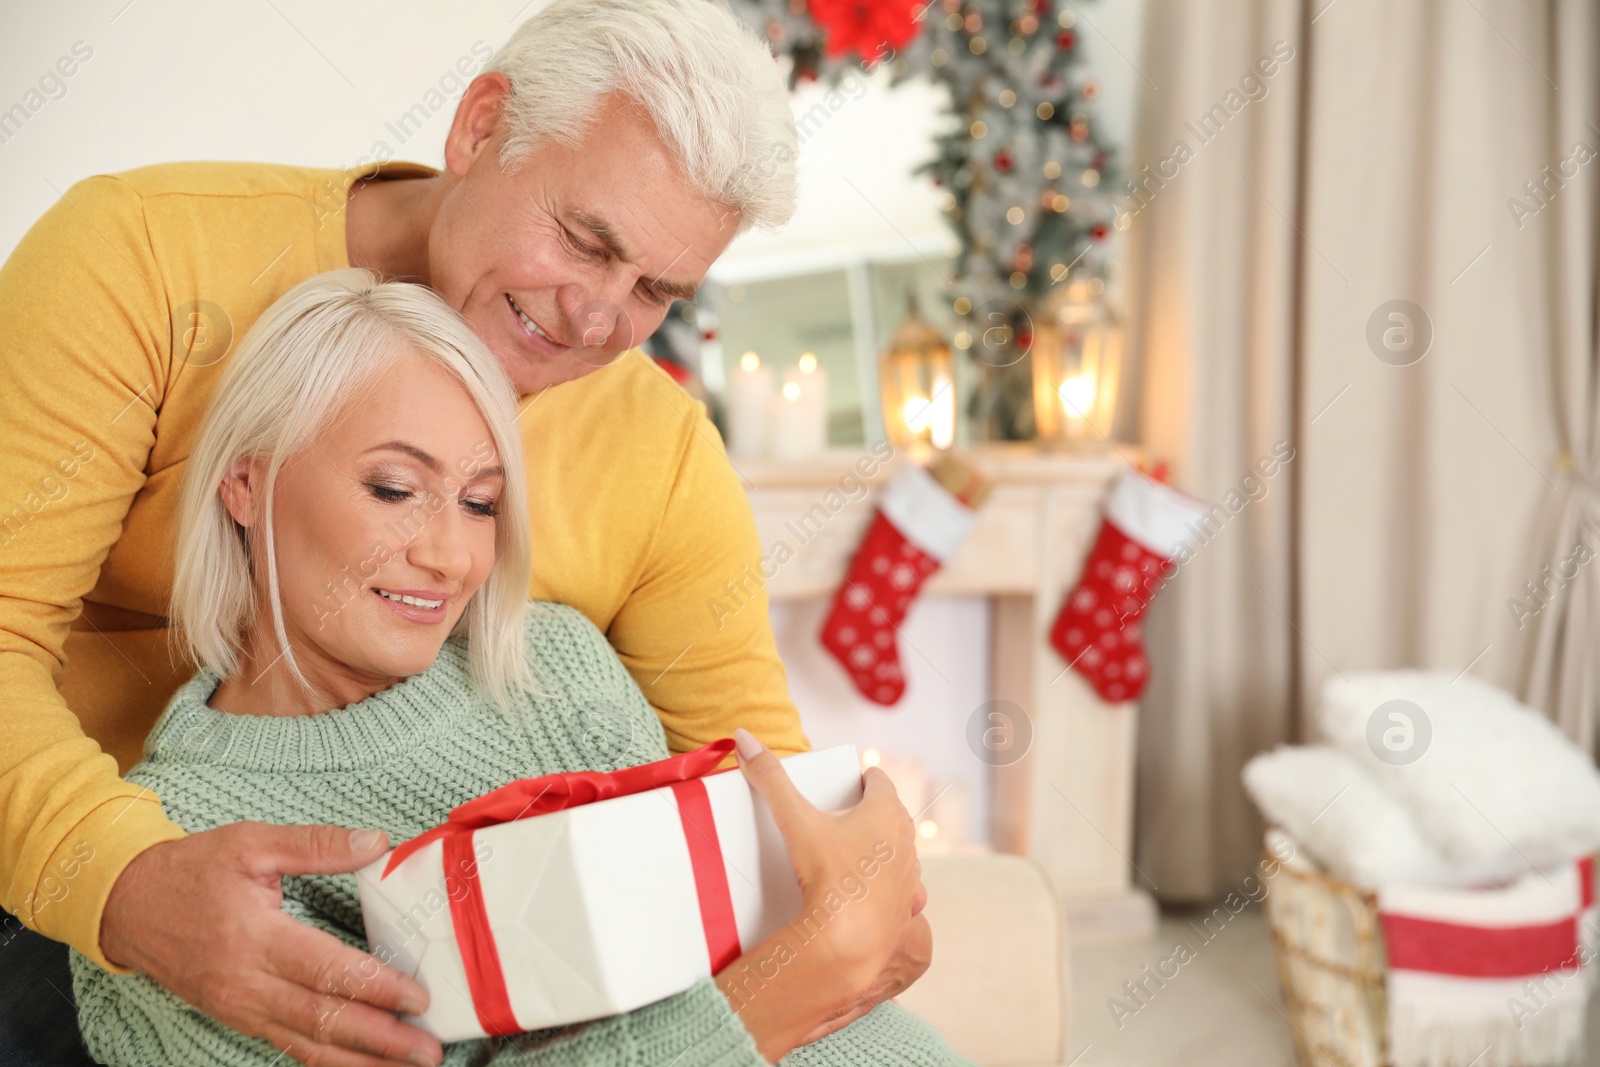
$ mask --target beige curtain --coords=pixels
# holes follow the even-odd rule
[[[1220,502],[1292,433],[1291,290],[1295,235],[1284,219],[1294,211],[1299,48],[1297,6],[1288,0],[1235,4],[1150,0],[1142,65],[1146,78],[1134,169],[1168,179],[1132,217],[1129,289],[1134,298],[1131,341],[1140,353],[1140,439],[1153,455],[1169,460],[1176,483],[1208,501]],[[1236,513],[1228,516],[1154,603],[1145,632],[1155,667],[1141,710],[1137,864],[1166,898],[1205,898],[1255,854],[1258,828],[1235,781],[1248,754],[1289,736],[1290,637],[1282,614],[1290,611],[1290,479],[1297,457]],[[1266,95],[1246,104],[1213,134],[1190,127],[1234,90],[1280,40],[1295,52],[1265,84]],[[1194,157],[1175,168],[1181,145]]]
[[[1559,485],[1553,397],[1561,397],[1591,450],[1593,235],[1586,232],[1569,253],[1585,262],[1581,309],[1572,309],[1556,250],[1574,242],[1550,207],[1519,217],[1507,205],[1581,134],[1571,122],[1594,98],[1580,78],[1554,89],[1557,48],[1594,64],[1592,43],[1579,49],[1555,28],[1569,13],[1544,4],[1479,0],[1254,0],[1149,0],[1138,166],[1170,157],[1178,139],[1193,146],[1193,157],[1132,221],[1133,338],[1141,353],[1140,440],[1173,463],[1179,483],[1230,514],[1153,607],[1148,629],[1156,671],[1142,710],[1137,862],[1169,899],[1204,899],[1242,879],[1258,855],[1260,824],[1238,785],[1239,768],[1256,750],[1311,736],[1308,711],[1324,678],[1344,671],[1411,666],[1466,671],[1515,686],[1529,640],[1509,606],[1543,563],[1529,547]],[[1550,373],[1559,320],[1581,315],[1568,362],[1585,368],[1582,383],[1557,384]],[[1261,89],[1240,81],[1282,40],[1295,56]],[[1295,458],[1273,478],[1260,478],[1258,464],[1287,439]],[[1550,657],[1581,677],[1566,688],[1593,695],[1569,645]],[[1228,117],[1213,136],[1197,121],[1220,103]],[[1570,490],[1565,523],[1592,498]]]
[[[1560,187],[1553,202],[1540,213],[1550,245],[1547,263],[1553,279],[1548,310],[1552,324],[1553,369],[1549,402],[1559,454],[1533,546],[1529,576],[1539,596],[1521,594],[1518,615],[1523,624],[1526,654],[1519,682],[1526,700],[1547,711],[1566,733],[1592,754],[1600,753],[1597,702],[1600,697],[1600,567],[1587,554],[1600,554],[1600,358],[1597,346],[1596,298],[1598,286],[1595,181],[1596,160],[1581,168],[1579,176]],[[1546,146],[1553,159],[1567,159],[1578,142],[1600,153],[1600,95],[1595,64],[1600,23],[1593,5],[1573,0],[1558,7],[1547,49],[1553,83],[1546,95],[1551,122]]]

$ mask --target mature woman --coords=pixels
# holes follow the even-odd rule
[[[170,817],[191,833],[242,821],[363,826],[399,842],[442,822],[452,807],[516,778],[564,770],[613,769],[666,756],[662,725],[604,637],[579,611],[551,603],[528,605],[529,520],[511,390],[495,360],[468,326],[432,291],[347,269],[309,279],[285,294],[253,327],[216,392],[185,474],[173,615],[201,671],[175,695],[146,742],[144,759],[127,777],[160,795]],[[868,771],[863,802],[845,813],[820,814],[795,793],[774,756],[741,730],[740,763],[775,814],[810,908],[880,841],[895,851],[866,894],[752,988],[754,964],[783,953],[781,933],[684,993],[631,1013],[560,1030],[409,1052],[412,1063],[757,1065],[769,1062],[933,1065],[960,1062],[929,1027],[882,1000],[901,989],[925,967],[926,923],[909,819],[882,773]],[[259,1015],[270,1042],[228,1027],[142,974],[114,975],[74,952],[73,975],[85,1043],[99,1061],[114,1064],[274,1064],[286,1054],[308,1063],[381,1063],[408,1057],[394,1018],[370,1058],[339,1047],[334,1035],[367,1007],[347,996],[376,966],[329,977],[329,996],[307,1001],[285,982],[230,1010]],[[352,875],[313,874],[281,881],[284,952],[315,928],[361,947],[363,929]],[[259,891],[277,900],[278,883],[268,876]],[[208,1008],[198,974],[194,1002]]]

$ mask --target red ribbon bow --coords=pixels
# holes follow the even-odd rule
[[[685,831],[713,975],[737,958],[740,945],[717,832],[703,781],[735,748],[733,739],[724,738],[678,756],[610,772],[562,772],[517,780],[453,809],[446,822],[394,848],[385,866],[382,878],[434,839],[443,839],[445,872],[459,871],[463,891],[447,893],[456,935],[479,1023],[489,1035],[508,1035],[522,1031],[512,1011],[499,956],[482,897],[472,839],[475,830],[665,787],[672,787]]]

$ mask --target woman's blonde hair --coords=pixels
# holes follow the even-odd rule
[[[492,353],[458,314],[424,285],[382,281],[365,269],[343,269],[310,278],[285,293],[250,328],[217,385],[187,466],[181,497],[172,611],[181,642],[192,660],[226,679],[236,670],[245,628],[260,615],[248,538],[222,501],[218,486],[240,458],[263,457],[268,461],[260,493],[259,560],[264,566],[272,625],[281,647],[288,650],[271,521],[276,478],[285,462],[315,442],[346,409],[404,360],[421,356],[447,371],[465,388],[487,424],[505,483],[497,505],[495,564],[454,628],[467,636],[472,679],[484,696],[502,708],[532,685],[522,637],[531,568],[525,480],[513,389]],[[295,678],[309,686],[289,650],[283,656]]]

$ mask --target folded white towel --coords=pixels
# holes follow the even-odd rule
[[[1600,775],[1590,757],[1573,745],[1547,718],[1484,681],[1447,672],[1395,671],[1347,674],[1329,679],[1323,690],[1318,722],[1325,736],[1407,806],[1421,834],[1449,864],[1460,865],[1508,880],[1563,865],[1600,850]],[[1384,747],[1388,736],[1398,736],[1417,747],[1402,758]]]
[[[1443,890],[1396,887],[1379,890],[1378,899],[1388,958],[1388,1041],[1393,1067],[1541,1067],[1567,1063],[1583,1049],[1588,981],[1582,971],[1593,963],[1589,952],[1581,947],[1579,928],[1593,902],[1592,858],[1547,872],[1532,873],[1506,887],[1490,890]]]

